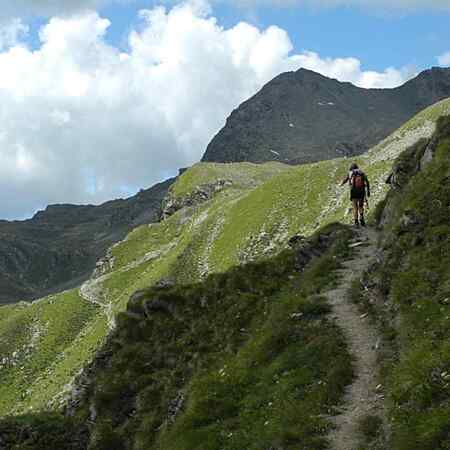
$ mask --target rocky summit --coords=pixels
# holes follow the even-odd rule
[[[74,205],[53,205],[37,213],[33,218],[23,221],[0,221],[0,304],[13,303],[19,300],[31,300],[58,291],[76,286],[86,279],[95,267],[97,261],[111,245],[122,239],[136,226],[157,221],[161,213],[162,201],[173,181],[172,179],[141,192],[130,198],[111,201],[98,206],[88,205],[84,206]]]
[[[275,160],[294,164],[312,162],[339,157],[361,154],[389,135],[411,117],[424,108],[450,96],[450,68],[433,68],[420,74],[400,87],[392,89],[365,89],[357,87],[348,82],[344,83],[305,69],[281,74],[267,84],[256,94],[232,112],[225,125],[209,144],[203,158],[206,162],[262,162]]]

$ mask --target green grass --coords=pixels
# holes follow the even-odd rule
[[[287,251],[266,261],[233,268],[224,274],[212,275],[199,284],[149,290],[144,298],[129,305],[127,313],[119,315],[119,325],[113,341],[111,365],[99,372],[93,392],[93,399],[98,416],[92,436],[91,449],[122,448],[149,449],[259,449],[277,445],[287,449],[326,449],[325,435],[329,425],[321,416],[338,403],[345,386],[352,377],[350,360],[340,331],[327,316],[330,308],[319,294],[335,281],[339,257],[345,253],[351,233],[343,228],[333,226],[324,231],[334,235],[334,243],[324,256],[314,261],[301,276],[294,271],[293,252]],[[181,396],[186,400],[172,421],[167,420],[171,402]]]
[[[423,172],[416,176],[406,190],[399,213],[409,211],[417,215],[418,225],[407,227],[400,217],[392,233],[398,237],[392,253],[392,264],[400,263],[403,268],[402,272],[384,273],[385,283],[389,283],[392,299],[400,308],[403,319],[403,326],[399,333],[399,344],[404,356],[393,368],[390,380],[393,419],[396,423],[394,439],[395,448],[400,450],[431,449],[446,449],[450,447],[450,384],[444,373],[450,370],[450,305],[448,301],[450,294],[450,227],[449,223],[450,197],[450,185],[448,181],[450,166],[450,131],[447,139],[441,140],[435,161]]]
[[[174,197],[183,197],[192,192],[199,186],[213,183],[219,179],[231,181],[234,189],[246,189],[260,185],[272,177],[286,170],[289,170],[290,166],[276,162],[270,162],[262,165],[251,163],[230,164],[208,163],[197,163],[188,170],[180,177],[170,191]]]
[[[275,445],[297,449],[326,448],[326,435],[329,425],[322,416],[338,403],[345,386],[352,377],[351,363],[340,331],[328,317],[329,307],[319,293],[335,282],[339,258],[348,254],[348,242],[353,233],[341,226],[331,225],[320,234],[330,236],[329,244],[319,244],[318,235],[310,240],[312,246],[321,245],[323,256],[313,260],[301,275],[294,270],[294,253],[288,250],[266,261],[233,268],[224,274],[211,275],[200,284],[148,289],[144,297],[130,304],[127,311],[119,315],[118,327],[107,348],[113,355],[107,367],[97,369],[95,383],[90,389],[90,399],[98,417],[91,431],[90,449],[170,449],[263,448]],[[0,438],[13,449],[86,448],[84,424],[91,408],[83,404],[74,419],[69,420],[60,415],[39,414],[0,421]],[[170,406],[181,395],[184,399],[177,414],[169,414]]]
[[[97,309],[79,298],[76,291],[70,291],[58,296],[57,300],[53,298],[46,299],[28,306],[23,306],[14,309],[14,313],[9,316],[2,325],[1,339],[2,343],[2,358],[9,359],[0,369],[1,378],[0,391],[0,411],[22,410],[35,407],[36,396],[43,395],[46,401],[50,401],[55,393],[54,389],[59,390],[61,380],[53,369],[55,365],[68,363],[65,358],[65,352],[79,336],[86,324],[93,320],[97,313]],[[54,391],[41,390],[42,379],[49,381],[50,375],[53,380],[50,384]],[[75,370],[76,365],[69,364],[69,371]],[[96,348],[91,348],[91,357]],[[77,352],[82,350],[78,347]]]
[[[19,418],[13,418],[0,421],[0,433],[2,449],[13,450],[61,450],[80,449],[85,448],[86,437],[84,428],[70,419],[64,419],[58,414],[47,414],[23,416]]]
[[[384,334],[383,367],[383,383],[387,394],[388,416],[391,425],[392,439],[391,450],[442,450],[450,448],[450,226],[449,218],[450,204],[450,118],[440,119],[436,140],[438,144],[434,161],[416,175],[417,164],[427,143],[414,146],[399,158],[397,165],[402,168],[399,179],[403,187],[390,193],[385,204],[391,215],[383,231],[384,261],[362,281],[369,289],[355,286],[353,299],[368,308],[378,320]]]
[[[404,126],[401,127],[401,130],[412,130],[422,126],[424,121],[436,122],[441,116],[445,116],[450,114],[450,99],[445,99],[427,108],[407,122]]]

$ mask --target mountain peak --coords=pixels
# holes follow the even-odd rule
[[[319,79],[325,80],[328,81],[332,79],[318,72],[309,69],[303,68],[301,68],[294,72],[297,76],[306,78]]]
[[[435,66],[423,71],[419,73],[416,77],[411,80],[409,80],[409,82],[413,81],[413,82],[418,80],[432,78],[434,79],[439,78],[446,79],[450,77],[450,68],[444,67],[439,67]],[[407,83],[404,84],[408,84],[408,81]]]
[[[227,120],[225,127],[213,138],[204,155],[203,161],[218,162],[238,162],[242,161],[261,162],[274,160],[292,163],[303,163],[361,154],[386,137],[419,111],[450,96],[450,68],[433,67],[396,89],[364,89],[347,82],[341,82],[304,68],[279,75],[267,84],[256,94],[235,110]]]

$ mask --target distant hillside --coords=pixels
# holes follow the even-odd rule
[[[35,215],[32,219],[23,221],[0,221],[0,304],[11,303],[21,300],[29,300],[78,285],[87,278],[95,267],[96,262],[112,244],[124,238],[129,231],[140,225],[158,220],[162,202],[173,180],[169,180],[145,190],[126,200],[114,200],[98,206],[53,205]]]
[[[242,161],[261,162],[274,160],[291,163],[303,163],[361,154],[385,138],[410,118],[424,108],[450,96],[450,69],[434,68],[423,72],[414,79],[395,89],[361,89],[349,83],[343,83],[304,69],[279,75],[233,112],[222,129],[210,143],[203,158],[204,162],[238,162]]]

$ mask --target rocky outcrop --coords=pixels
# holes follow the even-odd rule
[[[407,150],[399,157],[393,166],[392,170],[386,181],[394,190],[402,189],[407,183],[412,175],[413,177],[420,169],[421,163],[420,163],[426,151],[431,149],[429,140],[419,140],[419,142]]]
[[[105,256],[99,259],[96,263],[95,269],[94,270],[92,274],[92,278],[98,278],[108,273],[113,270],[114,266],[114,262],[115,258],[112,254],[112,248],[109,248]]]
[[[450,135],[450,123],[446,117],[439,119],[437,126],[437,130],[430,139],[423,139],[402,153],[393,166],[391,173],[386,181],[391,186],[391,190],[387,195],[384,207],[379,219],[379,225],[382,226],[393,222],[393,218],[399,208],[399,195],[415,175],[426,168],[433,160],[438,144],[442,141],[444,137]],[[406,228],[419,224],[420,220],[413,211],[406,210],[399,222]]]
[[[309,238],[305,238],[304,236],[298,235],[293,236],[289,241],[289,245],[295,252],[295,270],[302,272],[311,260],[322,255],[336,239],[336,236],[342,231],[331,226],[323,230],[323,232],[316,234]]]
[[[233,112],[220,132],[216,135],[207,148],[203,161],[216,162],[235,162],[240,161],[263,162],[272,160],[297,164],[360,154],[364,152],[385,138],[420,110],[450,96],[450,69],[434,68],[422,73],[414,79],[395,89],[361,89],[349,83],[343,83],[304,69],[279,75]]]
[[[213,183],[199,185],[190,193],[184,196],[175,196],[171,194],[168,195],[164,202],[161,217],[162,221],[166,219],[182,208],[195,206],[211,199],[215,194],[232,185],[232,181],[223,179],[219,179]]]

